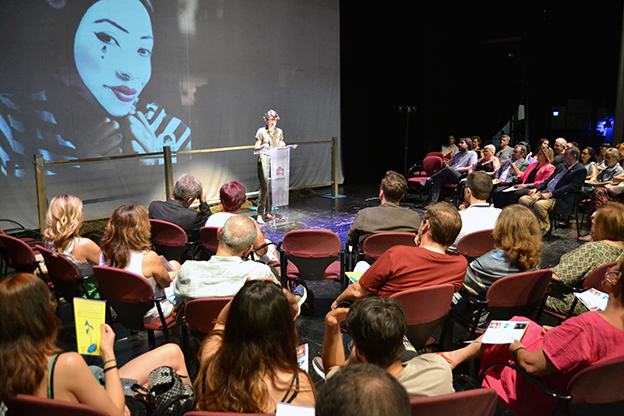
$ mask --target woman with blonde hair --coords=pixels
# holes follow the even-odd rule
[[[552,279],[561,281],[570,286],[581,288],[585,277],[596,268],[624,257],[624,205],[617,202],[608,202],[600,206],[593,217],[593,241],[583,244],[571,252],[563,255],[560,260],[559,264],[554,267]],[[562,296],[548,296],[546,303],[546,308],[562,314],[568,314],[574,299],[573,293]],[[588,310],[581,302],[577,302],[572,315],[578,315]]]
[[[57,305],[44,281],[31,274],[22,273],[8,277],[0,283],[0,356],[0,402],[8,405],[10,414],[10,401],[16,394],[24,394],[76,403],[82,403],[96,408],[110,415],[120,416],[128,414],[120,378],[136,379],[140,385],[146,385],[150,371],[161,365],[171,365],[188,385],[188,373],[182,352],[177,345],[170,343],[143,354],[122,366],[117,363],[113,346],[116,335],[107,323],[100,326],[101,335],[100,352],[103,360],[105,386],[101,385],[80,355],[75,352],[62,352],[56,346],[56,338],[62,324],[55,314]]]
[[[157,298],[164,295],[163,289],[169,286],[176,276],[181,264],[175,261],[169,261],[174,270],[168,272],[157,253],[151,250],[152,246],[150,240],[151,234],[148,214],[145,208],[139,205],[122,205],[114,211],[107,226],[106,232],[102,240],[102,252],[99,265],[128,270],[147,279],[151,285]],[[160,319],[155,305],[144,317],[144,321],[148,323]],[[165,317],[170,316],[173,310],[173,305],[166,299],[162,299],[161,304],[162,310]]]
[[[275,110],[269,110],[263,117],[267,125],[258,129],[255,138],[255,152],[270,150],[273,147],[283,147],[285,144],[282,130],[276,127],[277,122],[280,118],[278,114]],[[267,220],[272,220],[273,216],[270,213],[270,206],[268,206],[268,179],[270,175],[270,156],[266,153],[260,153],[258,159],[258,166],[257,170],[260,188],[258,198],[258,215],[257,219],[258,223],[263,223]]]
[[[475,295],[484,295],[492,284],[500,278],[513,274],[533,269],[539,266],[542,246],[542,234],[535,216],[530,209],[517,204],[505,207],[497,219],[493,233],[495,244],[495,249],[472,261],[467,270],[463,286],[466,291]]]
[[[282,289],[274,282],[263,280],[247,281],[230,303],[225,306],[217,319],[214,329],[205,340],[201,348],[200,370],[194,386],[196,401],[196,410],[241,413],[274,413],[279,402],[314,406],[316,397],[314,385],[309,375],[298,368],[296,352],[298,338],[292,308]]]
[[[90,239],[80,237],[80,229],[82,225],[84,216],[82,209],[83,205],[80,199],[71,195],[60,195],[51,200],[46,216],[46,228],[43,241],[45,246],[56,253],[69,259],[78,269],[82,278],[86,278],[87,289],[97,299],[99,295],[95,289],[95,281],[93,277],[93,265],[98,265],[101,252],[100,247]],[[79,296],[82,288],[77,289]]]

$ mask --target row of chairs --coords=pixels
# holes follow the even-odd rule
[[[622,414],[624,399],[621,383],[624,373],[624,357],[591,366],[577,373],[569,382],[565,394],[556,393],[547,389],[536,379],[530,376],[513,363],[496,363],[491,366],[503,365],[511,367],[527,378],[543,392],[559,402],[552,415],[558,416],[565,408],[577,415],[587,415],[618,416]],[[454,414],[467,414],[475,416],[492,416],[496,413],[498,398],[496,391],[488,388],[481,388],[432,397],[410,399],[412,416],[444,416]],[[7,414],[11,416],[31,416],[43,414],[50,416],[102,416],[107,413],[85,405],[21,394],[15,397],[8,405],[9,410]],[[185,414],[189,416],[218,416],[227,414],[222,412],[210,412],[192,411]],[[485,368],[481,376],[490,368]],[[273,414],[254,414],[257,416]]]
[[[497,395],[494,389],[476,389],[440,396],[414,399],[410,400],[412,416],[438,416],[456,414],[461,412],[475,416],[494,416],[497,403]],[[17,395],[9,405],[9,416],[33,416],[43,414],[50,416],[103,416],[107,414],[95,408],[85,405],[25,395]],[[231,415],[231,413],[219,412],[212,412],[192,411],[185,414],[189,416],[220,416]],[[262,414],[249,414],[249,416],[265,416],[274,415],[274,413]]]

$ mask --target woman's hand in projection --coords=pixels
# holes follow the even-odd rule
[[[124,137],[124,141],[130,144],[133,150],[138,153],[145,153],[162,152],[163,144],[159,141],[155,135],[155,133],[143,113],[137,110],[136,112],[127,116],[126,118],[128,122],[128,137]]]
[[[86,134],[86,142],[92,144],[88,148],[86,154],[79,154],[80,158],[84,157],[88,158],[106,156],[114,156],[122,154],[122,134],[120,128],[120,124],[116,121],[112,120],[108,117],[107,117],[91,131]],[[77,149],[79,153],[81,149]]]

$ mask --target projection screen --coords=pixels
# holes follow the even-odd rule
[[[253,145],[256,130],[264,125],[263,114],[271,108],[278,112],[286,144],[329,140],[340,135],[339,2],[335,0],[122,0],[24,0],[20,2],[1,0],[0,23],[0,180],[3,196],[0,200],[0,217],[16,220],[28,227],[37,228],[37,214],[33,156],[40,153],[45,160],[65,160],[153,152],[168,144],[174,151]],[[74,194],[84,201],[85,218],[109,215],[119,205],[131,202],[147,206],[151,200],[165,199],[163,159],[150,158],[46,165],[45,183],[48,200],[59,194]],[[174,159],[174,180],[184,172],[200,178],[209,198],[217,198],[220,185],[234,179],[243,183],[248,192],[258,191],[257,158],[251,150],[182,155]],[[291,153],[291,187],[331,181],[331,146],[327,144],[301,145]]]

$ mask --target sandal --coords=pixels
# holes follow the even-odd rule
[[[436,354],[443,358],[450,366],[453,371],[457,366],[457,363],[456,363],[445,355],[443,352],[437,352]]]

